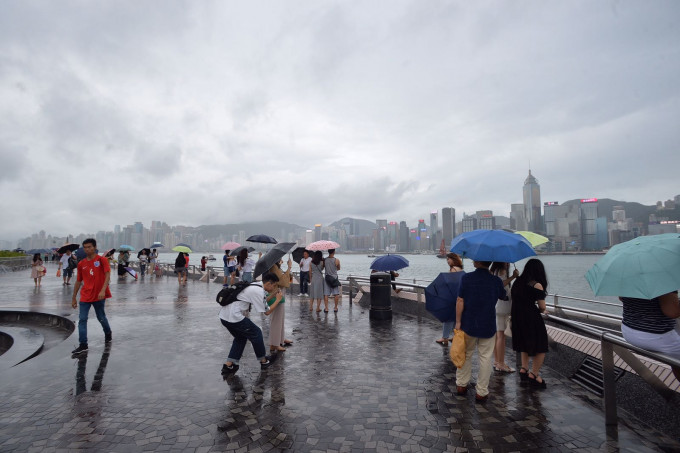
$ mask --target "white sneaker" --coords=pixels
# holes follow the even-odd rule
[[[299,293],[298,295],[299,297],[305,295],[303,293]]]

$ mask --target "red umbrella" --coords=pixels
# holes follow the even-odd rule
[[[233,250],[241,246],[239,243],[232,241],[231,241],[222,245],[222,250]]]
[[[306,246],[306,249],[310,251],[323,251],[331,249],[336,249],[340,247],[340,245],[333,241],[325,240],[321,240],[312,243]]]

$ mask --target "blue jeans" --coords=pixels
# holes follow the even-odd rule
[[[309,278],[309,272],[301,271],[299,275],[300,275],[300,293],[304,294],[308,294]]]
[[[443,322],[443,331],[442,338],[448,339],[451,338],[455,325],[455,321],[450,321],[452,322]]]
[[[266,352],[261,329],[248,318],[244,318],[242,321],[235,323],[230,323],[222,319],[219,320],[227,329],[231,333],[234,338],[227,361],[235,364],[239,364],[240,359],[247,343],[249,339],[258,360],[265,358]]]
[[[105,334],[111,333],[111,329],[110,327],[104,311],[105,299],[94,302],[79,302],[79,321],[78,325],[79,341],[82,344],[88,344],[87,333],[87,324],[90,307],[94,307],[96,316],[102,327]]]
[[[142,276],[146,275],[145,274],[146,268],[146,264],[141,264],[140,262],[140,271]]]
[[[251,282],[253,281],[253,277],[252,272],[242,272],[241,279],[242,281]]]

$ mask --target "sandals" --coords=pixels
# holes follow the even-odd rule
[[[443,346],[446,346],[448,343],[448,339],[437,339],[439,340],[435,340],[435,342]]]
[[[281,352],[286,351],[286,348],[281,346],[270,346],[270,352],[276,352],[274,351]]]
[[[528,375],[529,371],[527,368],[523,367],[521,367],[519,372],[520,380],[521,381],[526,381],[529,379]]]
[[[536,375],[532,372],[529,372],[527,378],[529,382],[530,385],[539,389],[546,389],[547,385],[545,381],[540,375]],[[541,379],[540,383],[538,380],[539,376]]]
[[[508,374],[513,373],[517,370],[504,363],[500,364],[496,363],[494,365],[494,370],[497,372],[504,373]]]

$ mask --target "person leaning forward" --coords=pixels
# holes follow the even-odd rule
[[[459,292],[456,304],[456,323],[455,328],[465,332],[466,344],[466,357],[465,364],[456,371],[456,383],[458,395],[463,395],[467,393],[467,387],[471,379],[472,355],[477,348],[479,359],[479,372],[476,387],[476,400],[482,402],[488,398],[488,385],[491,373],[496,331],[496,316],[495,307],[498,299],[507,300],[506,292],[501,279],[488,271],[492,262],[480,261],[474,261],[475,271],[464,275],[460,281]]]
[[[112,333],[104,309],[105,299],[112,297],[109,287],[110,275],[110,268],[108,260],[98,255],[96,251],[96,239],[89,238],[82,242],[86,257],[79,262],[77,268],[77,278],[72,297],[72,306],[75,310],[79,305],[79,320],[78,324],[79,340],[79,346],[71,352],[75,355],[88,351],[87,324],[90,307],[94,308],[96,316],[102,327],[105,335],[105,342],[109,343],[112,339]],[[77,300],[77,295],[82,286],[79,304]]]
[[[256,356],[261,366],[261,370],[269,367],[273,361],[273,357],[267,357],[263,337],[262,330],[243,314],[252,306],[256,312],[270,314],[265,299],[265,291],[269,293],[277,293],[277,297],[282,297],[282,293],[278,287],[278,276],[268,272],[262,276],[262,283],[257,282],[249,285],[238,294],[236,301],[221,308],[219,317],[222,324],[234,338],[227,360],[222,366],[222,375],[233,374],[238,370],[241,357],[248,341],[252,344]]]

